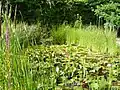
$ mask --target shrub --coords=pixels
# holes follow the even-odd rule
[[[22,17],[22,21],[26,21],[30,23],[32,22],[41,21],[42,25],[48,25],[48,26],[52,25],[61,24],[65,21],[68,21],[68,23],[74,23],[77,19],[77,14],[80,14],[83,18],[83,22],[88,24],[93,21],[92,18],[94,18],[94,14],[91,10],[88,4],[87,5],[87,0],[71,0],[73,1],[69,0],[42,0],[38,1],[32,0],[8,0],[9,2],[12,6],[14,9],[17,4],[17,19],[20,20],[21,20]],[[7,1],[7,0],[3,0],[6,1]],[[33,14],[34,12],[34,16]]]
[[[120,10],[119,6],[120,7],[119,3],[112,3],[114,2],[110,3],[104,4],[96,7],[98,8],[95,10],[96,16],[97,14],[100,18],[104,18],[106,21],[107,23],[108,21],[113,28],[115,25],[119,25],[120,23],[120,17],[119,16]]]

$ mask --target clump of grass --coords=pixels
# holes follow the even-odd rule
[[[11,15],[7,13],[3,14],[2,16],[4,20],[4,22],[2,24],[2,30],[1,32],[2,34],[0,38],[0,68],[1,66],[0,71],[0,89],[3,90],[33,90],[32,74],[31,73],[29,68],[30,66],[28,61],[25,57],[21,59],[20,60],[21,52],[20,54],[21,49],[20,44],[20,38],[18,34],[20,34],[15,31],[16,30],[15,25],[16,24],[11,23],[10,16],[11,18]],[[10,10],[9,12],[11,12]],[[24,27],[23,25],[22,27]]]
[[[53,44],[58,44],[59,45],[67,43],[66,42],[66,33],[67,35],[66,29],[68,29],[70,27],[68,26],[63,25],[57,28],[53,28],[51,32],[51,34],[53,41],[52,40]]]
[[[46,80],[50,81],[48,80],[50,79],[46,79],[45,76],[41,77],[38,81],[35,81],[39,78],[33,78],[32,68],[31,63],[28,58],[28,57],[25,56],[24,53],[21,53],[24,47],[24,45],[29,46],[31,43],[33,46],[35,42],[36,44],[36,40],[37,38],[40,42],[46,36],[45,32],[42,32],[39,24],[30,26],[24,23],[20,23],[16,25],[13,23],[8,23],[9,29],[10,31],[8,36],[7,37],[9,36],[9,53],[3,51],[7,50],[6,49],[6,40],[8,46],[8,41],[5,37],[6,33],[6,25],[5,21],[2,25],[2,34],[0,42],[0,76],[0,89],[5,90],[7,90],[11,88],[11,90],[36,90],[38,85],[39,87],[37,88],[43,89],[43,87],[47,90],[48,90],[49,87],[46,87],[46,85],[51,86],[47,82]],[[10,70],[9,69],[7,70],[8,67],[6,63],[8,63],[10,68]],[[8,77],[8,73],[10,72],[10,80]],[[10,88],[8,87],[8,83],[10,83]],[[21,41],[23,45],[21,49]],[[8,59],[10,63],[7,62]],[[44,86],[43,83],[43,82],[45,82]],[[10,22],[9,19],[8,22]],[[9,54],[9,58],[8,56]]]
[[[76,29],[69,30],[70,33],[68,33],[67,38],[68,45],[69,44],[74,43],[78,43],[79,45],[88,47],[93,49],[97,49],[98,51],[107,52],[105,51],[112,53],[116,50],[116,39],[115,32],[107,30],[106,30],[99,28],[91,28],[91,26],[86,27],[88,28]],[[71,39],[72,41],[72,42],[70,41]]]

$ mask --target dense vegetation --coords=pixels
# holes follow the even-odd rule
[[[32,67],[29,69],[33,69],[32,70],[33,77],[34,87],[36,84],[36,88],[38,85],[39,84],[34,82],[34,81],[38,81],[40,84],[41,86],[43,83],[43,86],[39,87],[45,89],[45,90],[57,88],[65,89],[66,88],[68,90],[75,89],[80,90],[83,88],[95,89],[100,90],[105,90],[103,89],[109,90],[110,88],[114,88],[114,87],[113,83],[120,79],[120,77],[118,74],[118,73],[120,70],[119,64],[118,66],[120,56],[111,56],[113,55],[99,53],[95,51],[90,50],[89,48],[78,46],[69,46],[65,45],[59,46],[60,45],[56,45],[54,46],[46,46],[48,47],[41,46],[27,49],[27,52],[25,52],[26,56],[28,56],[30,62]],[[109,82],[111,82],[112,81],[111,85]],[[51,81],[53,82],[49,82],[49,80]],[[48,85],[47,87],[45,86]],[[58,87],[53,87],[56,86]],[[104,85],[103,83],[104,81]]]
[[[0,15],[1,21],[0,26],[1,30],[0,45],[0,90],[119,90],[120,88],[120,42],[116,43],[116,37],[117,31],[120,27],[120,0],[1,0],[0,10],[1,14]]]

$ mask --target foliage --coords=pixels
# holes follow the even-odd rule
[[[0,41],[0,74],[0,89],[3,90],[36,90],[36,88],[42,89],[41,88],[41,86],[39,86],[41,80],[41,82],[47,85],[43,87],[46,89],[45,90],[51,89],[52,86],[52,90],[54,90],[54,86],[53,83],[55,83],[50,81],[54,81],[54,75],[50,78],[46,76],[48,78],[44,78],[41,76],[40,82],[39,80],[38,82],[33,82],[33,74],[31,72],[31,63],[29,63],[29,61],[26,56],[22,56],[21,49],[21,45],[20,47],[21,41],[25,46],[26,42],[28,42],[32,44],[31,40],[34,36],[34,39],[40,35],[37,34],[35,33],[33,35],[33,32],[34,32],[37,30],[41,30],[39,26],[41,25],[36,26],[38,25],[29,26],[26,24],[20,24],[16,25],[17,28],[14,27],[16,26],[12,23],[9,23],[7,27],[5,21],[2,25],[2,35]],[[6,44],[5,33],[7,28],[9,28],[9,54],[6,49]],[[34,86],[37,83],[38,87]],[[51,71],[47,73],[52,74],[51,73]],[[30,30],[29,32],[26,30]],[[44,36],[42,33],[41,35]],[[46,73],[44,74],[45,76],[46,74]],[[47,82],[49,84],[46,84]],[[8,21],[10,22],[9,19]],[[34,31],[31,30],[36,30]],[[8,67],[9,64],[9,69]],[[7,74],[10,73],[9,75]],[[47,81],[50,80],[49,82]],[[41,74],[43,75],[43,73]],[[35,79],[37,79],[36,77]],[[27,40],[29,41],[26,41]]]
[[[113,81],[117,82],[119,79],[119,74],[118,72],[120,71],[119,60],[119,56],[112,56],[107,53],[106,54],[100,53],[95,52],[97,51],[93,51],[85,47],[77,46],[68,46],[64,45],[58,46],[59,45],[55,45],[53,46],[49,46],[45,47],[43,46],[31,47],[27,49],[25,49],[25,54],[28,58],[28,59],[31,64],[31,70],[33,75],[33,79],[37,77],[38,78],[34,80],[37,82],[38,82],[42,76],[40,75],[46,75],[42,77],[47,78],[51,78],[53,77],[55,81],[53,82],[54,86],[56,84],[57,87],[65,89],[66,88],[73,89],[77,87],[78,88],[88,88],[94,90],[94,89],[105,90],[110,90],[111,87],[112,89],[112,85]],[[43,86],[43,89],[45,84],[42,84],[42,80],[40,84],[44,85]],[[35,86],[39,85],[38,84],[39,83],[34,83],[37,85],[33,85]],[[48,83],[50,82],[49,80]],[[84,85],[85,83],[85,87]]]
[[[68,45],[72,44],[84,46],[94,49],[101,52],[106,52],[106,51],[112,54],[116,52],[117,51],[116,38],[116,33],[113,31],[109,31],[109,29],[104,30],[104,29],[93,26],[90,25],[85,27],[81,26],[81,23],[75,23],[77,24],[73,27],[72,27],[68,25],[62,25],[57,28],[57,30],[55,30],[53,29],[54,34],[53,32],[52,35],[51,35],[53,39],[52,43],[55,44],[68,44]]]
[[[95,14],[99,16],[99,18],[102,18],[103,19],[113,27],[113,26],[117,25],[117,27],[120,23],[120,17],[119,12],[120,14],[120,7],[119,9],[120,5],[119,6],[120,2],[119,0],[89,0],[89,3],[93,10],[94,10]]]
[[[119,12],[120,14],[120,7],[119,9],[120,5],[119,3],[109,3],[107,4],[98,6],[96,10],[95,9],[96,14],[100,16],[102,19],[102,17],[107,21],[105,22],[109,22],[112,26],[116,25],[120,25],[120,17]]]
[[[19,23],[18,22],[16,26],[13,22],[10,24],[10,29],[12,33],[12,36],[13,34],[15,39],[16,37],[19,42],[22,49],[23,48],[27,48],[29,46],[38,45],[43,44],[43,45],[47,44],[47,45],[51,44],[50,41],[51,43],[51,39],[49,39],[50,35],[48,34],[50,33],[47,29],[46,27],[41,27],[41,23],[39,23],[39,22],[35,24],[29,25],[28,24],[23,22]],[[2,29],[3,27],[2,32],[3,34],[2,35],[3,40],[4,38],[5,33],[4,35],[6,27],[5,21],[3,24],[2,22]]]
[[[21,20],[22,17],[22,21],[26,21],[30,23],[32,22],[41,21],[42,25],[47,25],[47,27],[51,27],[52,25],[61,24],[65,21],[66,21],[70,24],[72,23],[73,25],[77,19],[77,15],[78,13],[81,17],[82,15],[82,20],[84,24],[90,24],[88,23],[92,22],[92,24],[96,24],[99,22],[95,23],[95,22],[97,18],[96,15],[97,15],[101,18],[105,20],[105,21],[110,23],[114,25],[119,25],[119,6],[120,1],[118,0],[88,0],[88,2],[85,0],[8,0],[14,9],[16,6],[17,4],[17,19]],[[94,16],[94,11],[97,14],[95,15]],[[34,12],[34,16],[33,14]],[[14,10],[13,11],[14,13]]]
[[[4,13],[2,15],[3,20],[2,27],[2,35],[0,41],[0,89],[3,90],[9,90],[7,89],[14,90],[42,90],[68,89],[66,90],[72,89],[79,90],[85,88],[95,90],[95,89],[104,90],[111,90],[114,86],[118,87],[120,79],[120,55],[117,53],[111,54],[114,49],[115,53],[116,46],[115,41],[115,33],[110,31],[110,32],[97,28],[91,26],[91,25],[86,28],[82,27],[82,21],[88,23],[92,21],[93,16],[93,12],[89,9],[90,5],[83,0],[80,2],[77,0],[6,0],[2,0],[2,8]],[[11,23],[10,17],[15,17],[14,13],[15,11],[11,9],[11,4],[13,9],[17,6],[17,17],[22,17],[23,21],[28,19],[28,22],[35,21],[42,21],[34,25],[29,25],[25,23],[18,23],[16,26],[16,23]],[[49,44],[46,45],[46,42],[50,42],[52,38],[46,40],[50,35],[49,29],[54,25],[58,25],[63,23],[64,21],[69,24],[73,24],[71,26],[65,25],[58,27],[60,28],[53,29],[52,34],[53,44],[69,44],[67,45],[54,45],[50,46]],[[104,11],[104,4],[102,10],[100,6],[96,9],[96,14],[102,13],[98,11],[100,10]],[[44,45],[34,47],[24,48],[30,46],[38,44],[45,44],[46,46],[42,46]],[[110,7],[105,0],[101,0],[100,2],[104,2],[110,9],[111,5],[110,3]],[[113,5],[115,8],[119,6],[117,0]],[[100,47],[100,50],[106,49],[102,51],[105,53],[98,53]],[[115,19],[112,21],[117,20],[113,23],[120,24],[115,22],[119,19]],[[9,29],[9,33],[5,34]],[[97,50],[95,52],[93,47]],[[8,1],[6,5],[4,4]],[[21,51],[21,46],[23,47]],[[9,49],[6,48],[9,47]]]
[[[57,31],[56,28],[53,28],[51,32],[52,42],[54,44],[58,44],[59,45],[67,43],[66,42],[66,37],[67,33],[66,26],[64,25],[60,26],[62,27],[57,28]]]
[[[21,37],[27,34],[30,39],[31,35],[34,31],[30,31],[30,33],[25,34],[27,30],[37,30],[41,30],[40,25],[36,26],[36,28],[33,24],[33,27],[25,24],[20,24],[15,26],[18,28],[15,28],[14,24],[10,23],[9,22],[10,34],[10,47],[9,58],[11,62],[10,65],[11,69],[10,74],[11,72],[11,90],[32,90],[41,89],[50,90],[50,89],[54,90],[57,88],[61,88],[65,89],[68,88],[73,89],[86,88],[91,88],[95,89],[98,88],[102,90],[105,88],[112,88],[111,86],[113,79],[115,83],[119,80],[119,57],[118,55],[114,56],[108,54],[103,54],[92,51],[92,49],[89,49],[85,47],[77,46],[68,46],[64,45],[58,46],[59,45],[53,46],[41,46],[29,48],[24,49],[24,51],[21,51],[20,43],[20,37]],[[0,89],[6,90],[10,89],[8,87],[8,72],[6,68],[8,62],[5,61],[6,55],[5,48],[6,50],[5,43],[5,38],[4,36],[5,30],[3,30],[1,39],[0,44]],[[76,27],[78,25],[82,26],[80,25],[82,24],[76,24],[75,28],[74,29],[74,30],[80,28]],[[3,23],[3,29],[7,28],[5,23]],[[22,35],[19,30],[18,32],[16,29],[21,30]],[[105,84],[101,84],[104,80]],[[25,39],[26,39],[26,35],[25,37],[21,41]],[[110,66],[113,65],[110,69],[109,65]],[[32,37],[35,36],[36,35],[32,35]],[[107,79],[106,81],[106,77],[107,75]],[[91,26],[89,29],[92,28]]]
[[[45,40],[49,37],[49,33],[47,29],[43,27],[41,29],[41,24],[39,23],[37,23],[34,25],[35,24],[29,25],[26,23],[19,23],[15,26],[17,27],[15,28],[13,23],[12,22],[12,27],[11,27],[15,35],[15,36],[19,37],[19,41],[21,46],[25,48],[30,45],[31,47],[31,45],[35,45],[46,44],[47,41]]]
[[[90,24],[88,23],[92,22],[92,18],[94,18],[94,14],[91,10],[89,6],[85,0],[9,0],[11,5],[12,5],[13,11],[14,13],[14,9],[16,6],[17,4],[17,20],[27,21],[29,23],[39,21],[41,21],[42,25],[46,25],[45,24],[49,26],[50,28],[51,26],[52,25],[61,24],[65,21],[67,21],[69,23],[74,23],[77,19],[77,15],[78,13],[81,17],[82,15],[83,22],[86,24]]]

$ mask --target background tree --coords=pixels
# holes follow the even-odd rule
[[[95,13],[95,15],[99,16],[99,18],[103,18],[105,21],[106,22],[111,26],[113,26],[118,25],[116,26],[120,25],[120,1],[118,0],[89,0],[89,2],[92,8]]]
[[[82,20],[84,24],[88,24],[94,20],[93,17],[94,19],[94,12],[92,12],[90,6],[89,6],[87,1],[85,0],[8,0],[12,6],[13,8],[13,10],[16,6],[17,4],[17,20],[27,21],[28,23],[40,21],[42,25],[55,25],[59,24],[58,25],[63,23],[64,22],[68,22],[66,23],[73,24],[77,19],[77,15],[82,16]],[[14,16],[14,15],[15,14],[11,15]],[[12,11],[14,12],[14,10]]]

